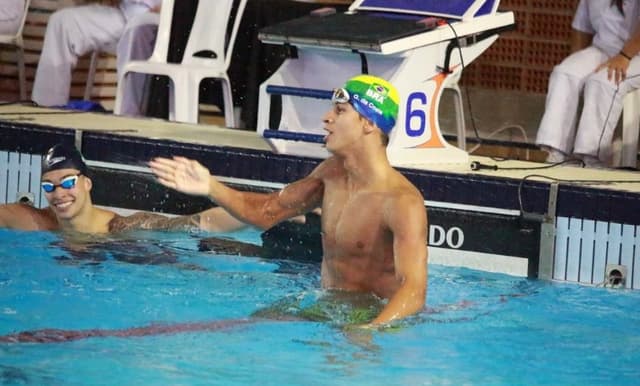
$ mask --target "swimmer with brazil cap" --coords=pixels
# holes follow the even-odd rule
[[[333,154],[321,163],[307,176],[273,193],[261,193],[238,191],[219,182],[206,168],[196,161],[180,157],[153,159],[150,166],[161,184],[187,194],[207,196],[243,222],[265,229],[284,220],[310,211],[317,207],[322,209],[321,223],[323,254],[321,266],[321,283],[325,289],[373,294],[386,301],[381,311],[361,328],[387,324],[422,311],[425,305],[427,282],[427,248],[426,243],[427,221],[423,197],[415,186],[389,164],[386,152],[388,137],[397,120],[399,97],[397,90],[385,80],[369,75],[360,75],[348,80],[343,87],[334,90],[331,109],[324,115],[325,146]]]

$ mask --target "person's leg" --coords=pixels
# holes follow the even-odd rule
[[[32,94],[33,101],[42,106],[54,106],[67,104],[69,97],[72,71],[77,63],[78,57],[98,48],[116,42],[122,33],[125,23],[125,19],[121,11],[117,8],[98,5],[91,5],[62,9],[56,12],[49,18],[42,50],[35,77]]]
[[[574,152],[582,157],[587,164],[597,166],[602,163],[606,165],[610,164],[611,156],[611,147],[615,129],[622,112],[624,98],[627,93],[640,87],[640,57],[635,57],[631,62],[627,72],[627,79],[618,86],[613,82],[607,79],[607,73],[606,69],[590,75],[585,84],[584,95],[584,106],[577,130]]]
[[[585,80],[604,59],[604,54],[593,46],[568,56],[562,63],[555,67],[550,77],[545,107],[545,111],[538,130],[536,142],[541,147],[556,150],[550,152],[549,161],[561,161],[562,157],[572,153],[574,142],[576,124],[580,93],[583,89]]]
[[[119,80],[125,65],[130,61],[135,60],[145,60],[149,58],[153,51],[159,19],[159,13],[147,12],[132,18],[127,24],[122,36],[118,42],[117,53],[117,64],[118,78]],[[128,80],[124,85],[124,89],[121,115],[137,116],[144,115],[145,99],[144,101],[146,75],[133,73],[128,75]]]

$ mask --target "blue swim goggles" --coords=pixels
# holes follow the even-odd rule
[[[59,184],[55,184],[51,182],[41,182],[41,186],[45,193],[50,193],[54,192],[57,187],[60,187],[67,190],[74,188],[76,184],[78,179],[81,174],[65,177]]]
[[[333,92],[331,100],[332,103],[348,103],[350,100],[350,95],[348,91],[346,89],[342,88],[337,88],[333,90]]]

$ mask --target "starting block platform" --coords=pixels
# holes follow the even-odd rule
[[[258,36],[263,42],[291,46],[294,53],[260,88],[257,131],[263,135],[276,153],[326,158],[329,154],[322,146],[323,129],[321,119],[322,113],[330,108],[329,101],[332,89],[341,86],[347,79],[362,73],[369,73],[389,80],[399,91],[401,98],[400,110],[396,126],[392,132],[387,150],[391,163],[395,166],[418,168],[434,163],[468,164],[466,148],[462,99],[458,84],[463,69],[489,47],[498,37],[499,33],[514,27],[513,12],[497,12],[498,0],[456,0],[444,2],[438,0],[404,1],[358,0],[353,3],[346,13],[339,13],[327,8],[319,9],[308,16],[264,28]],[[458,149],[447,143],[442,136],[437,116],[441,96],[445,88],[456,92],[456,117],[458,140]]]

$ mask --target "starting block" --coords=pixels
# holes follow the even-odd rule
[[[324,158],[330,155],[322,145],[324,134],[321,121],[323,113],[331,107],[329,102],[333,88],[342,86],[347,79],[362,73],[368,73],[387,79],[398,89],[401,101],[397,123],[391,134],[387,152],[392,165],[416,168],[433,164],[468,164],[468,155],[464,148],[464,122],[461,99],[457,84],[464,68],[489,47],[502,31],[514,29],[514,17],[512,12],[497,12],[498,0],[356,0],[344,14],[325,11],[264,28],[258,33],[262,42],[289,46],[294,53],[260,88],[257,128],[276,153]],[[458,148],[447,143],[443,138],[437,117],[441,96],[446,87],[457,91]],[[281,104],[271,103],[275,98],[281,99]]]

